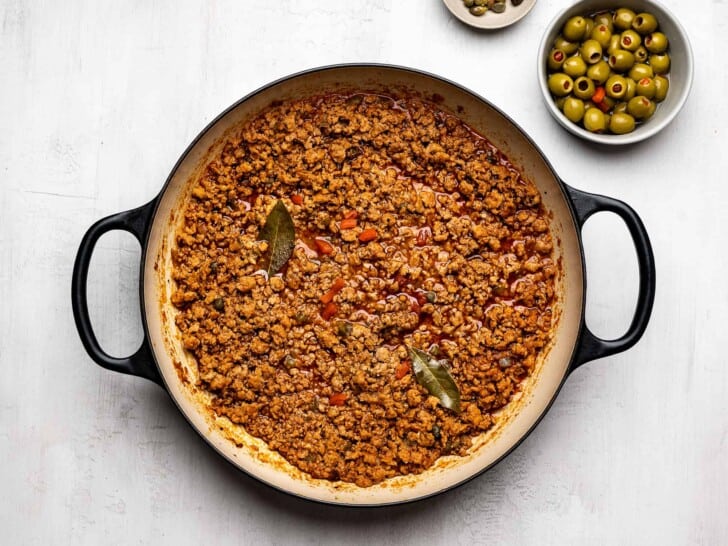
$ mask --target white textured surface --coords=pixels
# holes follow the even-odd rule
[[[92,1],[47,2],[3,0],[0,4],[0,481],[0,542],[7,544],[455,544],[726,544],[728,535],[728,364],[724,347],[728,322],[726,153],[728,4],[721,0],[663,2],[680,16],[692,40],[697,62],[694,90],[683,113],[660,136],[620,151],[592,148],[569,136],[546,113],[534,78],[536,49],[543,27],[568,0],[540,0],[529,16],[511,29],[488,35],[469,30],[451,17],[440,0],[132,2]],[[569,379],[550,413],[523,445],[498,467],[462,488],[419,504],[369,511],[325,507],[286,497],[236,472],[199,441],[161,390],[146,381],[110,373],[90,363],[73,327],[69,296],[72,261],[82,234],[97,218],[142,204],[155,195],[180,152],[211,118],[233,101],[270,80],[308,67],[344,61],[379,61],[413,66],[442,75],[480,92],[511,115],[538,142],[564,180],[577,187],[621,198],[638,209],[651,235],[658,263],[658,292],[651,326],[641,343],[629,352],[586,365]],[[619,335],[630,319],[636,288],[636,267],[625,228],[610,215],[598,215],[584,229],[590,286],[587,320],[598,334]],[[131,236],[111,234],[99,242],[89,283],[93,319],[103,344],[117,355],[131,352],[141,338],[136,287],[139,251]]]

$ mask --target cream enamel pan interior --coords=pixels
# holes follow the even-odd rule
[[[126,214],[141,211],[136,234],[143,246],[141,292],[146,341],[138,353],[129,358],[138,360],[125,368],[123,359],[103,359],[89,326],[84,324],[85,300],[84,252],[90,255],[95,241],[88,233],[79,253],[74,274],[74,312],[82,341],[93,358],[104,367],[147,377],[163,385],[193,427],[226,459],[249,474],[278,489],[304,498],[330,503],[354,505],[379,505],[406,502],[431,496],[458,485],[483,472],[509,453],[531,430],[547,410],[570,371],[583,362],[626,349],[639,339],[648,321],[654,294],[654,267],[648,239],[641,223],[628,206],[615,200],[568,190],[535,145],[511,120],[480,97],[452,83],[425,73],[397,67],[374,65],[342,65],[301,73],[268,85],[234,105],[209,125],[182,156],[157,199],[146,206]],[[178,377],[178,368],[193,381],[196,367],[175,335],[174,309],[169,300],[173,288],[170,276],[170,259],[176,225],[190,183],[220,149],[229,130],[255,115],[276,100],[355,90],[397,94],[414,93],[436,100],[445,109],[455,113],[492,142],[539,188],[545,205],[552,214],[552,231],[558,241],[555,257],[562,263],[559,284],[558,321],[551,345],[519,397],[499,415],[496,426],[464,458],[446,457],[422,475],[399,477],[368,488],[310,478],[267,449],[263,443],[222,420],[215,420],[204,408],[205,398]],[[595,210],[611,210],[624,218],[636,243],[641,276],[640,295],[633,324],[623,338],[613,341],[602,341],[587,332],[583,321],[585,286],[580,224]],[[144,357],[152,363],[142,371],[134,368]],[[115,223],[105,229],[135,229]],[[631,221],[625,218],[623,208],[629,211]],[[577,200],[586,212],[580,215]]]

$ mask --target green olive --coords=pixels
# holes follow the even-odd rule
[[[616,51],[621,49],[620,42],[620,34],[611,34],[610,41],[607,50],[608,55],[612,54]]]
[[[625,134],[635,130],[635,118],[628,113],[620,112],[616,112],[612,114],[609,125],[610,132],[617,134]]]
[[[587,76],[593,80],[598,84],[603,84],[608,78],[611,72],[609,66],[607,62],[602,60],[593,65],[588,68],[587,72]]]
[[[609,77],[605,85],[605,89],[607,96],[616,99],[622,99],[626,95],[627,89],[627,82],[625,77],[617,75],[614,75]]]
[[[650,65],[642,63],[637,63],[629,70],[629,77],[634,80],[637,81],[643,78],[652,78],[654,75],[653,69]]]
[[[639,120],[649,117],[652,103],[647,97],[641,96],[636,96],[630,100],[627,105],[627,112],[635,118]]]
[[[476,16],[480,16],[484,15],[487,11],[488,10],[487,6],[477,6],[477,5],[470,8],[469,11],[472,15]]]
[[[613,115],[615,114],[622,113],[626,113],[627,111],[627,102],[619,102],[614,106],[613,111]]]
[[[643,12],[636,15],[632,23],[632,28],[641,34],[645,35],[655,31],[658,25],[656,18],[652,14]]]
[[[636,62],[643,63],[648,60],[648,53],[647,49],[643,46],[641,46],[636,49],[634,53],[634,54]]]
[[[636,94],[639,96],[643,96],[651,99],[655,96],[656,92],[656,86],[653,79],[648,77],[646,77],[637,81],[636,86]]]
[[[482,7],[487,7],[488,5],[488,0],[475,0],[474,2],[475,6]]]
[[[574,83],[573,94],[578,98],[584,100],[592,99],[590,98],[594,95],[595,89],[595,84],[590,78],[582,76],[576,79]]]
[[[560,34],[554,41],[554,48],[564,51],[567,55],[571,55],[577,51],[579,47],[579,42],[572,42],[566,39]]]
[[[602,46],[596,40],[590,39],[582,43],[581,48],[581,55],[584,60],[589,64],[594,64],[598,62],[602,59]]]
[[[628,101],[633,98],[636,94],[636,83],[633,79],[629,78],[626,78],[627,88],[627,90],[624,98]]]
[[[566,54],[562,50],[558,49],[552,49],[549,54],[547,64],[548,68],[552,71],[556,71],[560,70],[562,66],[566,59]]]
[[[665,99],[669,89],[669,81],[667,78],[657,75],[653,80],[655,84],[655,92],[654,101],[659,102],[663,101]]]
[[[670,68],[671,61],[669,56],[666,52],[661,54],[654,54],[650,56],[649,61],[650,65],[653,69],[656,74],[664,74],[668,72]]]
[[[597,41],[602,47],[604,49],[608,48],[611,40],[612,34],[608,27],[604,24],[600,24],[595,26],[590,34],[590,38]]]
[[[563,72],[572,78],[576,78],[585,74],[587,70],[587,66],[585,62],[581,56],[572,56],[565,60],[562,67]]]
[[[474,0],[463,0],[464,6],[467,8],[469,8],[473,6],[474,4]]]
[[[626,72],[630,70],[634,64],[634,55],[629,51],[621,49],[613,52],[609,57],[609,66],[614,70],[618,72]]]
[[[562,33],[565,39],[573,42],[581,40],[584,36],[586,28],[586,21],[584,17],[578,16],[574,16],[567,21],[562,29]]]
[[[624,30],[630,29],[634,20],[636,16],[635,12],[629,9],[625,8],[621,8],[616,10],[613,19],[614,26],[619,29]]]
[[[633,52],[637,50],[641,44],[641,38],[639,34],[633,30],[625,30],[620,36],[620,44],[623,49]]]
[[[606,26],[611,34],[613,31],[613,22],[612,17],[610,12],[601,12],[603,13],[596,14],[593,18],[596,26],[602,25]]]
[[[648,108],[649,108],[647,113],[643,119],[643,121],[648,119],[653,116],[656,110],[656,106],[655,102],[651,101],[650,100],[650,104]]]
[[[562,111],[567,118],[574,123],[578,123],[583,118],[585,110],[584,103],[583,101],[577,98],[573,97],[567,97],[564,103]]]
[[[584,113],[583,120],[583,124],[585,129],[591,132],[602,133],[606,128],[606,121],[604,113],[600,110],[596,108],[590,108]]]
[[[583,40],[589,39],[593,29],[595,25],[594,20],[591,18],[585,18],[586,26],[582,39]]]
[[[661,32],[654,32],[645,37],[644,42],[645,46],[650,53],[662,53],[666,51],[668,46],[668,40],[665,34]]]
[[[506,8],[506,4],[505,0],[496,0],[492,5],[491,9],[492,9],[494,13],[502,13],[504,12]]]
[[[565,102],[568,97],[569,96],[563,96],[565,97],[560,97],[555,99],[555,104],[560,111],[563,111],[563,109]]]
[[[571,93],[574,83],[571,77],[563,73],[555,73],[550,76],[548,80],[548,86],[551,93],[556,96],[559,97],[565,96]]]

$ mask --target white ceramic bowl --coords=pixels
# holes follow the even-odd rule
[[[463,0],[442,0],[453,15],[462,22],[475,28],[490,30],[500,29],[514,24],[519,21],[529,13],[536,3],[536,0],[523,0],[521,4],[517,6],[513,6],[510,0],[507,0],[507,5],[506,10],[502,13],[497,13],[490,11],[482,16],[475,16],[470,13],[468,8],[464,6]]]
[[[670,123],[682,108],[688,97],[693,82],[693,54],[687,34],[675,16],[660,4],[651,0],[582,0],[569,7],[554,18],[545,31],[538,50],[537,72],[539,84],[546,106],[554,118],[567,130],[577,136],[596,143],[611,145],[621,145],[635,143],[653,136]],[[547,57],[557,36],[567,20],[575,15],[585,15],[604,10],[623,8],[631,9],[636,12],[650,12],[657,18],[660,30],[667,35],[669,42],[669,52],[671,59],[671,66],[669,74],[670,87],[666,99],[659,104],[653,117],[636,127],[635,131],[622,135],[592,133],[567,119],[555,104],[547,85]]]

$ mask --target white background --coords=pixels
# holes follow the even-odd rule
[[[680,18],[692,40],[697,63],[693,92],[682,114],[650,142],[612,150],[591,147],[565,133],[547,114],[535,81],[536,49],[545,24],[570,1],[540,0],[527,18],[504,32],[476,33],[455,20],[439,0],[113,1],[1,1],[0,6],[0,532],[2,544],[486,544],[724,544],[728,542],[728,368],[725,349],[728,336],[727,170],[728,4],[721,0],[663,1]],[[352,510],[315,505],[277,493],[229,467],[194,434],[162,390],[147,381],[108,372],[91,363],[78,340],[70,308],[70,274],[79,239],[95,219],[143,204],[157,193],[176,159],[201,128],[229,104],[263,84],[297,70],[345,61],[375,61],[407,65],[440,74],[479,92],[511,115],[538,143],[564,180],[579,188],[624,199],[640,213],[651,236],[657,260],[658,290],[652,322],[643,340],[631,351],[584,366],[570,377],[550,413],[532,435],[502,464],[464,487],[422,503],[376,510]],[[630,321],[637,286],[636,263],[626,230],[614,216],[600,214],[584,230],[589,283],[587,322],[601,336],[618,336]],[[114,233],[99,241],[89,282],[92,315],[103,345],[118,356],[132,352],[141,338],[137,291],[139,248],[130,235]]]

